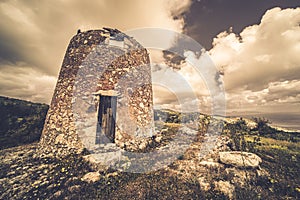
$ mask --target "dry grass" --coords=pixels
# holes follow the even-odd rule
[[[259,140],[260,146],[257,146],[258,149],[274,149],[285,150],[289,152],[291,154],[300,154],[300,143],[298,142],[292,142],[284,140],[277,140],[272,138],[262,137],[260,135],[260,142]],[[255,136],[245,136],[246,141],[249,142],[254,142],[254,140]]]

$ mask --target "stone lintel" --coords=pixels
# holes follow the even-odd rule
[[[117,91],[113,90],[99,90],[96,92],[92,94],[94,95],[109,96],[118,96],[118,95]]]

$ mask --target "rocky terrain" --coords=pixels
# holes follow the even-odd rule
[[[111,168],[103,168],[100,170],[96,167],[97,163],[90,162],[87,155],[75,155],[59,160],[45,157],[41,159],[36,153],[37,143],[29,145],[16,147],[1,151],[1,173],[0,180],[3,193],[1,195],[1,199],[95,199],[121,199],[125,198],[148,199],[155,197],[159,199],[166,199],[171,197],[175,199],[188,198],[196,199],[210,195],[223,197],[234,198],[236,194],[234,192],[236,185],[244,186],[260,177],[265,177],[268,173],[258,167],[261,160],[257,160],[245,155],[245,159],[249,159],[249,163],[243,163],[235,158],[230,158],[232,152],[224,152],[221,155],[216,149],[228,150],[226,144],[226,138],[222,138],[214,152],[203,159],[199,160],[197,154],[198,144],[196,143],[180,158],[168,166],[157,171],[141,174],[130,173],[117,171]],[[156,186],[155,191],[151,188]],[[220,178],[221,173],[224,177]]]
[[[265,119],[252,119],[250,124],[243,119],[230,120],[213,118],[209,116],[196,113],[186,114],[168,110],[155,112],[155,120],[164,119],[164,123],[157,124],[161,131],[154,137],[150,139],[145,143],[132,144],[130,149],[123,149],[129,151],[135,151],[134,146],[143,145],[144,148],[135,148],[144,153],[163,149],[170,153],[176,154],[180,149],[170,145],[179,129],[182,135],[194,134],[193,140],[182,154],[178,156],[167,165],[158,167],[159,169],[142,173],[131,173],[130,168],[137,162],[143,162],[143,160],[132,160],[121,170],[117,170],[114,165],[106,166],[94,159],[91,153],[86,150],[79,154],[75,154],[59,159],[49,156],[41,156],[37,153],[38,143],[25,144],[9,148],[3,148],[0,152],[0,199],[298,199],[300,195],[299,161],[300,157],[299,133],[293,132],[285,133],[269,127]],[[221,123],[222,129],[221,135],[214,135],[207,129],[218,130]],[[183,121],[188,129],[180,129]],[[213,144],[212,148],[207,148],[208,144]]]

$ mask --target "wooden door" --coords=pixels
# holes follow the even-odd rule
[[[115,96],[104,96],[100,95],[99,107],[98,112],[98,123],[96,137],[96,144],[111,142],[114,142],[115,138],[115,131],[116,117],[117,97]],[[106,141],[108,137],[109,141]]]

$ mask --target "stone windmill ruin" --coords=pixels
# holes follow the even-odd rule
[[[147,50],[140,45],[136,40],[115,29],[104,28],[103,30],[92,30],[84,32],[79,31],[71,40],[67,49],[56,86],[52,100],[46,119],[40,143],[40,149],[43,154],[50,154],[61,156],[66,155],[72,152],[79,152],[86,148],[92,151],[98,148],[100,144],[114,143],[121,148],[127,141],[132,141],[151,136],[153,133],[153,110],[150,60]]]

